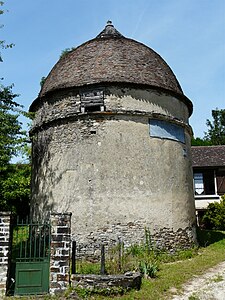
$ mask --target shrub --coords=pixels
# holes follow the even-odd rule
[[[219,202],[211,203],[209,204],[206,212],[202,219],[202,223],[203,225],[206,229],[221,230],[225,230],[225,194],[223,197],[222,195],[222,200],[218,203]]]

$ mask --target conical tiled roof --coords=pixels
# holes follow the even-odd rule
[[[62,57],[56,64],[48,75],[39,95],[41,97],[52,91],[65,88],[86,86],[92,84],[117,83],[124,83],[145,85],[163,89],[170,91],[185,97],[179,84],[174,74],[166,62],[155,51],[143,44],[134,40],[125,37],[116,30],[109,20],[104,30],[93,39],[79,46]]]

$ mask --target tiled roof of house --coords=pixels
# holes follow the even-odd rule
[[[125,37],[115,29],[111,22],[108,22],[104,30],[95,38],[79,46],[65,55],[58,61],[49,74],[46,79],[39,94],[39,98],[46,95],[47,93],[55,90],[73,87],[79,87],[92,84],[113,83],[121,83],[142,84],[157,88],[164,89],[175,93],[179,96],[184,99],[188,106],[191,114],[192,110],[192,102],[184,95],[180,85],[173,72],[165,61],[155,51],[143,44],[134,40]]]
[[[192,151],[192,155],[193,167],[212,167],[225,166],[225,145],[220,145],[222,146],[193,146],[191,147]]]

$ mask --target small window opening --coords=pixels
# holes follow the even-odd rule
[[[101,111],[100,105],[92,105],[94,106],[89,106],[85,107],[85,112],[90,112]]]
[[[87,112],[92,112],[103,111],[105,110],[104,103],[104,95],[103,90],[87,90],[89,91],[85,91],[80,94],[81,104],[81,111],[82,113]]]

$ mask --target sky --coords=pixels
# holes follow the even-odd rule
[[[175,74],[186,96],[193,102],[194,110],[189,122],[193,129],[195,137],[202,137],[207,130],[206,119],[211,119],[211,109],[225,109],[225,0],[77,0],[6,0],[3,7],[6,11],[0,18],[0,24],[5,25],[0,30],[0,40],[16,44],[13,48],[2,51],[3,62],[0,63],[0,78],[4,78],[2,84],[7,85],[14,84],[13,92],[21,95],[16,99],[27,110],[40,91],[40,81],[42,77],[47,75],[58,60],[62,51],[67,48],[75,47],[95,37],[102,31],[108,20],[112,21],[116,29],[126,37],[134,39],[150,47],[163,57]]]

